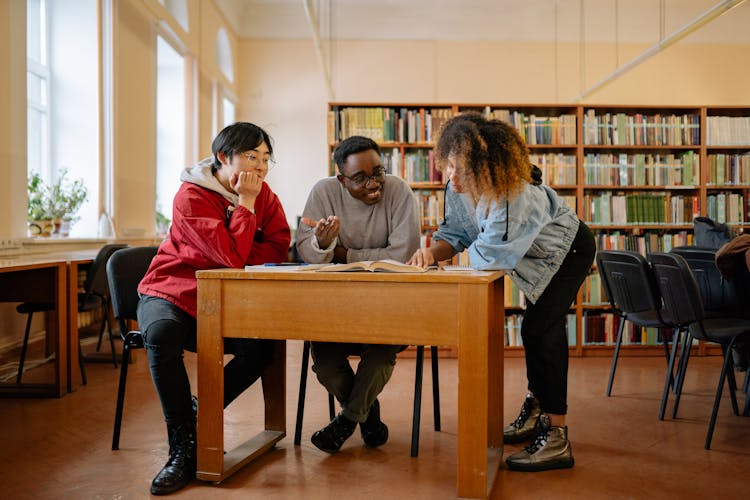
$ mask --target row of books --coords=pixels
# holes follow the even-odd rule
[[[393,149],[381,150],[381,161],[388,174],[396,175],[411,183],[429,182],[442,184],[443,180],[442,173],[435,168],[434,155],[433,150],[415,149],[410,149],[402,152],[400,148],[391,148]]]
[[[414,190],[413,195],[416,201],[418,208],[418,214],[422,226],[436,226],[440,224],[444,217],[443,211],[444,209],[444,190]]]
[[[517,129],[528,145],[576,145],[576,114],[563,114],[555,116],[539,116],[535,114],[527,114],[518,110],[500,109],[493,109],[485,106],[484,115],[489,119],[497,119],[513,125]]]
[[[582,337],[584,345],[610,345],[615,343],[619,325],[622,320],[620,316],[610,313],[606,313],[586,311],[583,317],[583,333]],[[657,328],[644,328],[635,326],[630,322],[626,322],[623,332],[622,345],[658,345],[662,343],[662,338]],[[671,338],[672,331],[666,330],[662,335],[666,335],[667,339]]]
[[[649,115],[638,113],[633,114],[619,113],[609,113],[597,114],[597,110],[589,109],[584,113],[583,124],[584,144],[591,145],[671,145],[675,146],[700,144],[700,114],[666,115],[659,114]]]
[[[596,194],[585,194],[583,199],[584,207],[583,219],[593,224],[610,225],[690,224],[699,214],[699,196],[683,195],[674,195],[663,192],[637,193],[621,193],[603,192]]]
[[[523,293],[515,284],[507,273],[504,277],[504,303],[505,307],[516,308],[524,308],[526,305],[525,295]]]
[[[595,234],[598,250],[624,250],[637,252],[645,256],[649,253],[654,252],[668,252],[673,248],[680,246],[693,245],[693,231],[682,230],[675,232],[663,232],[649,231],[642,234],[624,233],[619,231],[605,232],[597,231]]]
[[[746,152],[739,154],[728,154],[720,153],[708,155],[708,164],[709,184],[718,185],[750,185],[750,152]]]
[[[743,194],[737,193],[716,193],[707,195],[707,204],[706,211],[709,218],[721,223],[743,223],[746,219],[744,199]]]
[[[543,182],[548,185],[552,186],[559,185],[573,185],[577,184],[576,173],[577,159],[575,155],[559,153],[533,154],[533,153],[529,155],[530,163],[538,166],[543,171]]]
[[[750,145],[750,117],[745,116],[741,117],[719,116],[708,116],[706,122],[706,141],[707,145],[711,146],[730,145]]]
[[[595,305],[595,306],[607,304],[608,300],[601,281],[601,275],[595,271],[588,275],[581,286],[581,302],[585,305]]]
[[[328,114],[328,143],[335,143],[354,135],[360,135],[368,137],[378,142],[427,143],[433,142],[436,133],[445,121],[454,115],[451,108],[411,108],[375,107],[334,107]]]
[[[510,314],[505,316],[505,345],[507,346],[518,347],[523,346],[521,331],[522,320],[523,318],[521,314]],[[566,326],[568,342],[568,346],[574,346],[577,344],[576,335],[576,318],[575,314],[568,314],[566,320]]]
[[[680,154],[597,154],[591,153],[586,155],[584,159],[584,170],[585,184],[590,185],[639,186],[694,186],[699,184],[700,180],[699,155],[692,151],[688,151]]]

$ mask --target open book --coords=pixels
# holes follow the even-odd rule
[[[428,270],[418,266],[406,264],[389,259],[374,261],[360,261],[343,264],[332,264],[316,269],[316,271],[334,272],[353,271],[388,272],[405,273],[421,273]]]

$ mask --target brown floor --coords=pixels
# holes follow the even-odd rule
[[[719,358],[692,358],[678,419],[657,420],[665,363],[663,358],[622,358],[611,399],[604,396],[609,358],[576,358],[571,360],[568,426],[576,463],[574,469],[534,473],[511,472],[503,467],[499,472],[495,498],[741,498],[750,476],[750,418],[732,416],[728,396],[723,400],[711,451],[702,449],[720,365]],[[289,342],[287,421],[290,434],[270,453],[217,486],[196,481],[175,496],[190,498],[330,499],[338,496],[349,499],[440,499],[455,498],[456,360],[440,359],[442,432],[432,431],[430,376],[426,369],[419,458],[409,457],[414,359],[399,359],[393,378],[381,397],[383,417],[390,427],[391,440],[380,449],[365,449],[357,433],[345,444],[341,452],[332,456],[319,451],[309,442],[310,434],[327,422],[326,396],[312,375],[309,381],[303,440],[300,448],[292,445],[301,342]],[[167,451],[166,434],[158,402],[150,380],[144,356],[139,356],[130,373],[120,451],[110,451],[117,375],[111,364],[88,363],[89,384],[60,399],[0,399],[0,498],[103,498],[134,499],[147,497],[150,481],[164,463]],[[226,410],[226,440],[229,447],[235,446],[262,421],[259,387],[254,387]],[[515,417],[524,394],[524,359],[507,357],[505,371],[505,421]],[[188,357],[188,365],[194,378],[194,357]],[[504,456],[521,448],[507,445]]]

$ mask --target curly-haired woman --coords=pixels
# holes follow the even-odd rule
[[[590,230],[552,189],[533,178],[526,143],[512,126],[498,120],[488,120],[475,113],[466,113],[451,118],[441,130],[435,150],[436,163],[449,179],[445,197],[446,207],[445,220],[432,236],[431,246],[416,251],[409,263],[424,266],[447,260],[467,248],[472,268],[483,270],[505,270],[528,299],[521,330],[527,367],[528,391],[519,416],[504,429],[504,442],[515,443],[531,440],[530,445],[505,459],[512,470],[535,471],[571,467],[574,462],[566,428],[568,352],[566,329],[566,316],[579,288],[589,271],[596,252],[595,240]]]

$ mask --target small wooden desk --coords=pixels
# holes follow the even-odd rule
[[[45,255],[26,255],[0,259],[0,302],[19,302],[34,301],[55,303],[55,310],[47,314],[46,326],[49,349],[55,351],[55,380],[50,384],[8,383],[0,384],[0,395],[21,396],[62,396],[68,389],[68,364],[67,359],[68,351],[66,313],[68,297],[67,290],[67,266],[64,260],[51,258]]]
[[[73,378],[80,380],[78,357],[78,272],[81,267],[91,264],[98,253],[99,249],[89,249],[76,251],[26,255],[0,259],[0,290],[0,301],[35,301],[56,303],[55,312],[48,314],[47,323],[48,339],[53,347],[58,347],[56,363],[61,361],[65,374],[64,378],[60,379],[63,388],[62,392],[56,390],[51,395],[59,396],[74,389]],[[36,394],[43,395],[47,392],[42,388],[25,384],[11,385],[0,386],[0,393],[15,394]],[[32,270],[60,266],[64,267],[62,279],[54,273],[48,272],[29,273]],[[65,301],[58,301],[51,291],[53,286],[62,288]],[[59,329],[58,323],[64,325]],[[61,344],[60,338],[65,339]]]
[[[323,341],[458,346],[458,447],[457,493],[460,497],[483,498],[490,494],[502,454],[503,350],[504,309],[502,272],[478,272],[458,273],[439,271],[410,274],[357,272],[352,274],[270,269],[251,272],[231,269],[198,272],[198,356],[197,360],[199,408],[198,419],[198,479],[219,482],[270,448],[286,435],[284,353],[278,353],[270,376],[264,376],[265,431],[224,455],[223,432],[223,337],[242,337]]]

